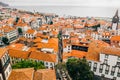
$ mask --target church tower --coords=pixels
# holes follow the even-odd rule
[[[113,18],[112,19],[112,30],[117,30],[118,28],[119,17],[118,14],[118,10],[117,10]]]

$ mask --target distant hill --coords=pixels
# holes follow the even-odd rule
[[[5,3],[1,2],[0,1],[0,6],[4,7],[8,7],[9,5]]]

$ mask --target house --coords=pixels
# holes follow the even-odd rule
[[[0,28],[1,32],[2,33],[7,37],[10,42],[16,40],[18,37],[18,32],[15,28],[5,25],[7,26],[3,26]]]
[[[30,38],[31,39],[35,38],[35,33],[36,35],[37,31],[32,29],[28,29],[24,34],[25,39],[26,38]]]
[[[33,80],[33,79],[34,75],[33,77],[34,73],[34,69],[32,68],[24,68],[22,69],[13,69],[8,79],[9,80]]]
[[[120,48],[120,36],[112,36],[110,40],[111,44],[111,46],[118,48]]]
[[[44,53],[45,52],[40,52],[35,51],[31,52],[31,53],[29,57],[29,59],[35,61],[40,62],[40,61],[44,62],[45,67],[49,69],[51,68],[54,69],[55,64],[56,66],[57,60],[57,55],[56,54],[52,54],[48,52]]]
[[[9,51],[5,48],[0,48],[0,79],[3,80],[8,80],[8,78],[12,70],[10,62],[10,58],[8,52]]]
[[[91,69],[95,74],[96,75],[103,77],[104,77],[115,80],[119,80],[120,78],[120,66],[119,68],[120,64],[119,65],[120,61],[120,54],[119,56],[120,52],[119,54],[120,50],[119,48],[107,47],[106,47],[100,52],[99,57],[99,61],[91,61],[87,60],[89,61],[89,65],[91,68]]]
[[[20,69],[13,69],[8,79],[9,80],[56,80],[55,70],[48,69],[44,69],[34,70],[34,68],[24,68]]]

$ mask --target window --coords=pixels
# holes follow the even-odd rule
[[[117,73],[117,77],[120,77],[120,73]]]
[[[6,78],[8,76],[8,72],[6,72]]]
[[[49,64],[52,66],[52,63]]]
[[[116,65],[119,66],[120,66],[120,62],[117,62]]]
[[[115,72],[115,68],[116,67],[112,66],[112,70],[111,71]]]
[[[5,58],[3,56],[3,61],[5,64]]]
[[[95,72],[97,68],[97,63],[94,63],[93,70]]]
[[[118,60],[120,61],[120,56],[118,56]]]
[[[114,76],[115,71],[115,67],[113,66],[112,65],[111,75]]]
[[[101,63],[100,65],[99,72],[102,73],[103,69],[103,65]]]
[[[109,69],[110,67],[111,66],[107,65],[105,70],[105,74],[108,74],[109,73]]]
[[[5,55],[6,61],[8,59],[7,54]]]
[[[111,75],[114,76],[114,72],[111,71]]]
[[[120,77],[120,68],[119,68],[117,73],[117,77]]]
[[[89,62],[89,66],[90,68],[92,63],[90,62]]]
[[[9,68],[9,72],[10,72],[12,68],[10,66]]]
[[[108,54],[105,54],[105,58],[108,59]]]
[[[46,62],[46,65],[48,65],[48,62]]]
[[[104,64],[108,64],[106,63],[108,62],[105,58],[104,63]]]

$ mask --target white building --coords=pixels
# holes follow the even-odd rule
[[[118,80],[120,80],[120,49],[108,47],[107,47],[104,49],[103,50],[100,54],[99,61],[95,61],[87,60],[89,61],[89,65],[91,68],[91,69],[94,73],[96,75],[111,79]]]
[[[0,48],[0,80],[7,80],[12,70],[10,62],[10,60],[7,49],[5,48]]]
[[[10,42],[17,39],[18,37],[18,32],[15,28],[8,26],[3,26],[2,28],[1,26],[0,32],[6,36]]]
[[[33,39],[35,36],[37,32],[38,31],[30,29],[28,30],[27,31],[24,35],[25,38],[29,38]]]
[[[31,52],[31,55],[30,53],[29,59],[37,62],[41,62],[42,61],[43,62],[45,67],[49,69],[52,68],[52,70],[57,63],[57,55],[52,53],[48,53],[40,52]]]

